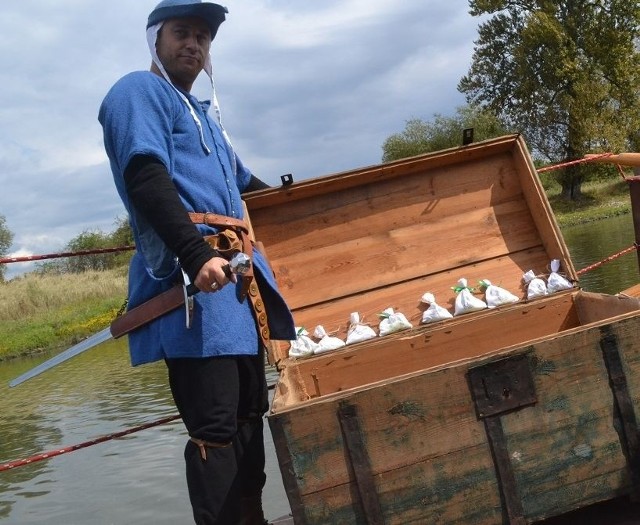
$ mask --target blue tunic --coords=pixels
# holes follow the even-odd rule
[[[245,168],[223,135],[220,126],[206,114],[210,103],[198,101],[188,93],[182,93],[188,98],[202,125],[202,138],[188,107],[168,82],[154,73],[141,71],[127,74],[115,84],[104,99],[99,112],[99,120],[104,130],[104,142],[117,190],[127,210],[138,250],[132,258],[129,274],[129,309],[172,287],[180,276],[177,260],[146,221],[129,202],[123,176],[124,170],[135,155],[150,155],[161,161],[167,169],[187,211],[215,213],[237,218],[244,218],[240,193],[250,184],[251,172]],[[236,286],[228,285],[215,294],[207,293],[196,294],[192,328],[186,329],[184,308],[178,309],[129,334],[129,345],[132,364],[136,365],[166,358],[226,355],[256,355],[260,342],[249,300],[241,302],[237,298],[240,282]],[[277,290],[273,276],[264,259],[254,250],[254,270],[267,310],[271,336],[275,339],[296,339],[291,313]],[[196,225],[203,235],[215,233],[209,226]]]

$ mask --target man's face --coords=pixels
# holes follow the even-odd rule
[[[211,37],[208,27],[204,21],[199,18],[178,18],[165,21],[158,35],[156,50],[160,60],[174,84],[189,92],[196,78],[204,67],[205,59],[209,52]]]

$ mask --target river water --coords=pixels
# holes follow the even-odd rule
[[[192,523],[184,479],[182,453],[186,438],[181,422],[177,421],[46,460],[0,473],[0,523],[10,525],[171,525]],[[125,342],[111,341],[13,389],[8,388],[7,382],[51,356],[14,361],[0,365],[0,464],[87,441],[161,419],[175,414],[162,363],[135,368],[130,367]],[[632,245],[634,237],[631,218],[629,215],[565,229],[563,233],[575,266],[579,270]],[[633,252],[584,275],[581,279],[581,287],[586,290],[614,293],[639,282],[637,255]],[[268,450],[267,467],[268,480],[264,496],[265,511],[268,518],[276,518],[289,512],[269,431],[265,424],[265,438]],[[275,381],[275,375],[270,371],[269,380]]]

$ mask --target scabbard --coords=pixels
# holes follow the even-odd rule
[[[185,304],[185,293],[182,285],[175,285],[170,289],[129,310],[116,318],[110,325],[110,331],[114,339],[116,339],[172,311]],[[198,290],[191,284],[187,289],[188,295],[192,295]]]

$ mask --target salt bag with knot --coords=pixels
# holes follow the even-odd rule
[[[423,313],[421,323],[428,323],[434,322],[442,320],[454,317],[448,310],[436,303],[435,296],[431,293],[427,292],[422,296],[421,301],[422,303],[429,304],[429,306]]]
[[[501,287],[492,284],[487,278],[479,282],[480,286],[485,288],[485,298],[488,308],[494,308],[502,305],[515,303],[519,301],[519,298],[507,290]]]
[[[296,333],[297,337],[296,340],[290,341],[290,346],[288,354],[290,358],[304,358],[309,357],[314,354],[319,345],[310,338],[307,330],[303,327],[296,327]]]
[[[548,278],[547,283],[547,289],[549,293],[553,293],[562,290],[569,289],[573,288],[572,284],[558,273],[560,266],[560,262],[557,258],[551,261],[551,272]]]
[[[361,322],[357,312],[350,313],[350,325],[348,329],[346,341],[346,345],[353,343],[364,341],[378,336],[376,332],[369,326]]]
[[[381,319],[379,326],[379,335],[382,336],[395,332],[407,329],[412,328],[412,325],[401,312],[394,312],[393,308],[387,308],[382,313],[378,314]]]
[[[467,286],[467,281],[464,277],[458,280],[457,286],[451,288],[457,293],[455,303],[454,316],[481,310],[488,307],[486,303],[472,294],[473,290]]]
[[[527,286],[527,298],[531,299],[548,295],[548,292],[546,284],[542,278],[536,277],[532,269],[523,274],[523,279]]]
[[[316,354],[328,351],[337,349],[345,346],[345,342],[339,338],[333,336],[329,336],[322,325],[318,325],[315,329],[313,334],[316,339],[319,339],[318,343],[318,347],[315,351]]]
[[[547,289],[547,284],[541,278],[536,276],[532,269],[524,273],[522,280],[526,283],[527,287],[527,299],[534,299],[537,297],[544,297],[545,295],[549,295],[549,291]]]

